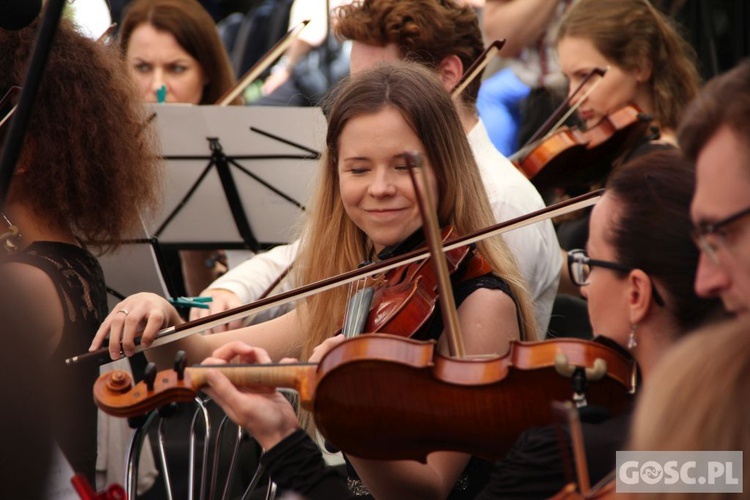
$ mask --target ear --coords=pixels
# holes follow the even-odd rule
[[[631,324],[636,325],[642,322],[653,305],[653,291],[652,282],[649,276],[643,271],[639,269],[635,269],[629,273],[628,280],[630,288],[628,294],[629,315]]]
[[[652,62],[650,61],[644,61],[642,65],[635,70],[635,75],[637,82],[642,83],[648,82],[651,78],[653,69]]]
[[[446,91],[450,92],[458,83],[463,75],[464,70],[462,62],[458,56],[454,55],[450,55],[442,59],[437,68],[438,75]]]

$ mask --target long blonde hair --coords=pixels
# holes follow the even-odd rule
[[[441,225],[452,224],[460,234],[467,234],[491,225],[494,221],[477,166],[453,103],[433,73],[414,63],[396,63],[377,67],[349,78],[338,87],[326,109],[328,117],[326,149],[296,264],[299,284],[308,283],[354,269],[370,256],[372,247],[366,234],[351,221],[344,210],[338,187],[338,141],[343,128],[352,118],[389,108],[398,110],[423,143],[438,182],[438,217]],[[302,359],[307,359],[314,348],[339,328],[346,302],[347,289],[340,288],[309,298],[302,306],[301,327],[309,332],[301,346]],[[522,339],[531,339],[536,331],[530,296],[510,253],[501,238],[493,238],[477,244],[480,252],[491,264],[494,272],[508,282],[517,301],[521,319]]]
[[[744,452],[743,471],[738,472],[746,478],[750,476],[750,461],[746,460],[750,447],[750,403],[747,387],[750,376],[750,323],[746,320],[733,320],[721,325],[708,327],[688,335],[668,352],[660,362],[640,397],[634,415],[628,449],[642,451],[711,451],[720,450]],[[639,494],[637,498],[686,499],[696,498],[696,494]],[[737,494],[705,493],[699,496],[704,499],[736,498]]]

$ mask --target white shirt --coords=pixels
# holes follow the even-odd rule
[[[553,302],[557,292],[562,261],[559,244],[551,220],[546,220],[504,234],[503,238],[515,257],[522,275],[527,282],[533,299],[539,339],[543,339],[549,323]],[[480,120],[467,136],[480,171],[495,219],[501,222],[544,208],[545,204],[535,187],[515,166],[494,147],[489,138],[484,124]],[[234,292],[245,304],[257,300],[266,289],[293,261],[299,245],[299,240],[291,244],[278,246],[246,261],[230,271],[210,285],[208,289],[224,289]],[[262,313],[254,321],[266,320],[285,311],[280,308]],[[284,279],[272,293],[276,294],[292,288],[291,279]]]

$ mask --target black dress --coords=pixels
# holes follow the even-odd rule
[[[570,218],[556,225],[556,230],[560,247],[565,250],[582,249],[586,247],[589,231],[589,221],[591,213],[591,207],[580,212],[580,215],[574,218]],[[655,151],[672,150],[676,147],[668,143],[659,142],[655,142],[659,135],[658,131],[652,131],[652,133],[644,138],[639,142],[624,156],[619,164],[623,164],[630,160],[643,156]],[[579,195],[599,187],[603,187],[605,183],[610,171],[607,171],[607,175],[580,189],[579,191],[571,192],[571,196]]]
[[[86,352],[99,326],[107,314],[106,288],[102,270],[97,260],[91,253],[77,246],[64,243],[43,241],[33,243],[23,250],[11,254],[7,260],[11,262],[20,262],[40,269],[50,277],[56,287],[65,318],[63,334],[60,343],[49,360],[52,405],[51,412],[54,435],[62,451],[70,463],[74,471],[85,474],[91,484],[95,484],[95,471],[97,452],[97,410],[92,398],[92,389],[99,372],[97,364],[65,365],[64,359]]]

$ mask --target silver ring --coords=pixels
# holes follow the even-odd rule
[[[125,314],[126,317],[129,313],[126,309],[122,308],[117,311],[117,313],[121,313]]]

